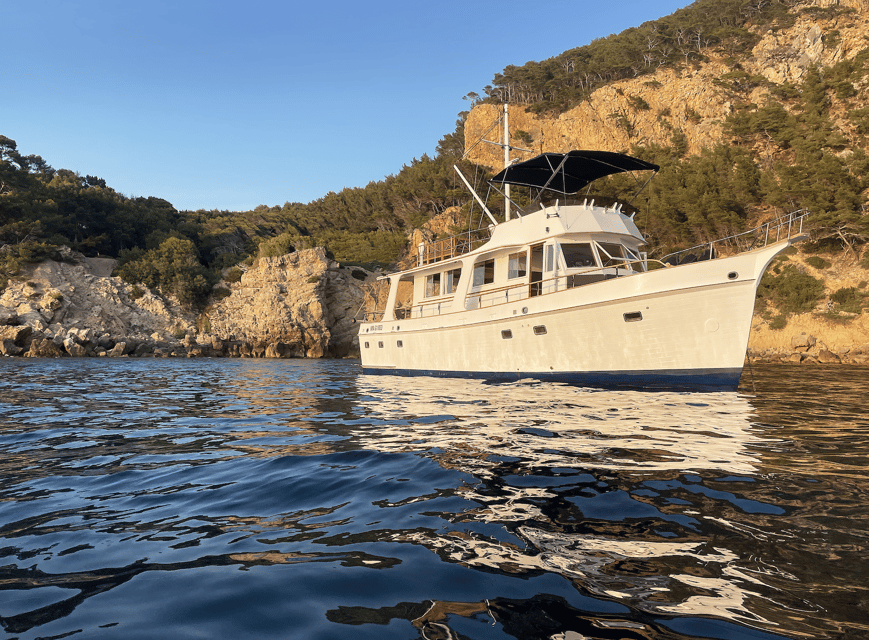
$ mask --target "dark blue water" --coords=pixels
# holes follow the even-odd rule
[[[0,367],[0,623],[9,638],[438,638],[578,640],[584,638],[869,638],[869,420],[866,416],[869,369],[755,366],[739,393],[652,393],[593,390],[548,383],[487,384],[476,381],[363,377],[354,361],[144,360],[5,360]]]

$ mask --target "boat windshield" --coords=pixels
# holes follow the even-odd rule
[[[570,269],[574,268],[591,267],[597,266],[596,260],[590,243],[565,243],[560,245],[565,262],[566,268]]]

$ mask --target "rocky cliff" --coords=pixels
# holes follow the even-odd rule
[[[208,308],[203,315],[203,325],[210,334],[224,341],[250,344],[254,354],[270,357],[301,357],[318,358],[326,356],[341,357],[358,353],[358,327],[353,320],[367,298],[364,283],[373,281],[372,274],[364,269],[342,267],[328,258],[323,247],[295,252],[279,257],[258,259],[253,267],[246,270],[238,283],[229,284],[231,294]]]
[[[231,293],[212,304],[198,317],[182,308],[173,298],[155,294],[142,285],[131,285],[111,275],[115,260],[86,258],[65,248],[62,261],[49,260],[27,267],[18,278],[10,282],[0,297],[0,356],[147,356],[340,357],[359,353],[354,316],[364,302],[374,276],[360,268],[343,268],[327,257],[324,249],[318,247],[274,258],[262,258],[245,271],[237,283],[224,283]]]
[[[529,157],[545,152],[560,152],[575,149],[626,151],[633,145],[669,145],[675,130],[686,135],[689,156],[722,140],[722,121],[735,109],[728,90],[717,81],[724,75],[734,70],[734,62],[721,52],[706,50],[706,62],[676,69],[662,68],[650,75],[614,82],[596,90],[586,102],[558,116],[537,115],[519,106],[512,106],[509,113],[512,144],[531,153],[514,153],[513,157]],[[741,68],[750,75],[761,75],[775,83],[798,82],[810,67],[826,68],[856,55],[866,49],[869,36],[869,3],[865,0],[816,0],[802,4],[822,7],[834,4],[852,7],[855,12],[831,17],[820,14],[800,14],[792,28],[763,34],[748,58],[739,60]],[[465,124],[466,148],[470,148],[497,119],[501,105],[479,104],[472,109]],[[498,170],[503,167],[503,151],[494,145],[477,144],[467,157],[474,162]],[[757,87],[747,96],[751,102],[762,104],[770,97],[768,88]],[[497,134],[489,133],[488,140]]]

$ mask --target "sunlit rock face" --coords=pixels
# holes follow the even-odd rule
[[[310,358],[339,357],[358,354],[356,315],[373,289],[374,275],[359,267],[343,268],[327,257],[325,249],[315,248],[272,258],[263,258],[245,272],[238,284],[223,283],[232,293],[208,307],[200,316],[182,308],[174,298],[153,292],[143,285],[134,286],[110,275],[115,261],[104,259],[90,259],[70,251],[63,262],[48,260],[32,266],[3,290],[0,301],[0,356],[73,357],[169,356],[304,357]]]
[[[231,295],[216,303],[206,313],[211,334],[222,341],[247,343],[262,351],[265,357],[302,357],[347,356],[358,352],[357,327],[353,320],[366,298],[364,280],[371,275],[361,268],[343,268],[327,257],[324,248],[313,248],[271,258],[261,258],[243,274],[239,282],[231,285]]]
[[[544,152],[563,152],[575,149],[624,151],[638,144],[671,145],[674,130],[684,134],[687,144],[687,155],[693,155],[720,142],[723,136],[722,121],[736,108],[725,87],[718,81],[726,74],[737,69],[732,59],[710,47],[703,50],[705,62],[686,65],[679,69],[662,68],[653,73],[611,83],[594,91],[588,100],[568,111],[557,115],[535,114],[518,105],[511,105],[509,115],[511,144],[530,151],[526,154],[514,152],[513,157],[525,158]],[[760,39],[747,57],[739,59],[740,70],[778,84],[786,82],[798,83],[812,66],[824,69],[855,56],[865,48],[869,29],[869,10],[863,0],[810,0],[795,7],[794,11],[811,7],[846,6],[855,11],[832,17],[819,10],[798,13],[792,27],[758,34]],[[465,145],[473,162],[499,170],[503,167],[503,150],[493,145],[481,144],[471,147],[480,137],[501,140],[501,130],[490,130],[501,105],[481,104],[472,108],[465,125]],[[747,97],[754,103],[763,104],[769,96],[769,89],[757,87]]]

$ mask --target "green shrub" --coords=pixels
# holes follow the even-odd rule
[[[223,277],[224,281],[231,283],[235,283],[240,281],[244,271],[237,267],[232,267]]]
[[[771,300],[782,314],[803,313],[811,311],[824,294],[824,285],[822,281],[799,271],[793,264],[785,264],[778,275],[767,273],[763,278],[758,289],[758,296]]]
[[[215,287],[212,292],[212,298],[215,300],[221,300],[226,298],[230,296],[232,292],[228,288],[222,287]]]
[[[628,102],[632,108],[639,111],[643,111],[650,110],[650,106],[647,101],[640,96],[628,96]]]
[[[307,282],[311,284],[315,284],[319,283],[321,279],[320,276],[310,276],[307,280]]]
[[[818,256],[811,256],[805,260],[807,264],[817,269],[826,269],[832,266],[830,262]]]
[[[289,253],[293,253],[296,249],[293,245],[293,237],[288,233],[282,233],[282,234],[264,241],[260,243],[258,257],[262,258],[271,257],[278,257]]]
[[[155,249],[127,253],[123,258],[129,260],[117,268],[117,274],[130,284],[142,282],[150,288],[156,288],[165,293],[174,294],[182,304],[189,306],[201,304],[207,297],[210,292],[215,276],[200,263],[197,249],[191,240],[172,236],[166,239]]]
[[[775,330],[781,330],[785,328],[787,324],[787,314],[778,314],[770,323],[770,329]]]
[[[842,288],[834,292],[830,297],[831,301],[837,304],[841,310],[851,313],[861,313],[865,302],[866,296],[855,287],[848,287]]]
[[[136,300],[140,298],[145,295],[145,291],[137,285],[133,285],[130,291],[129,296],[131,300]]]

